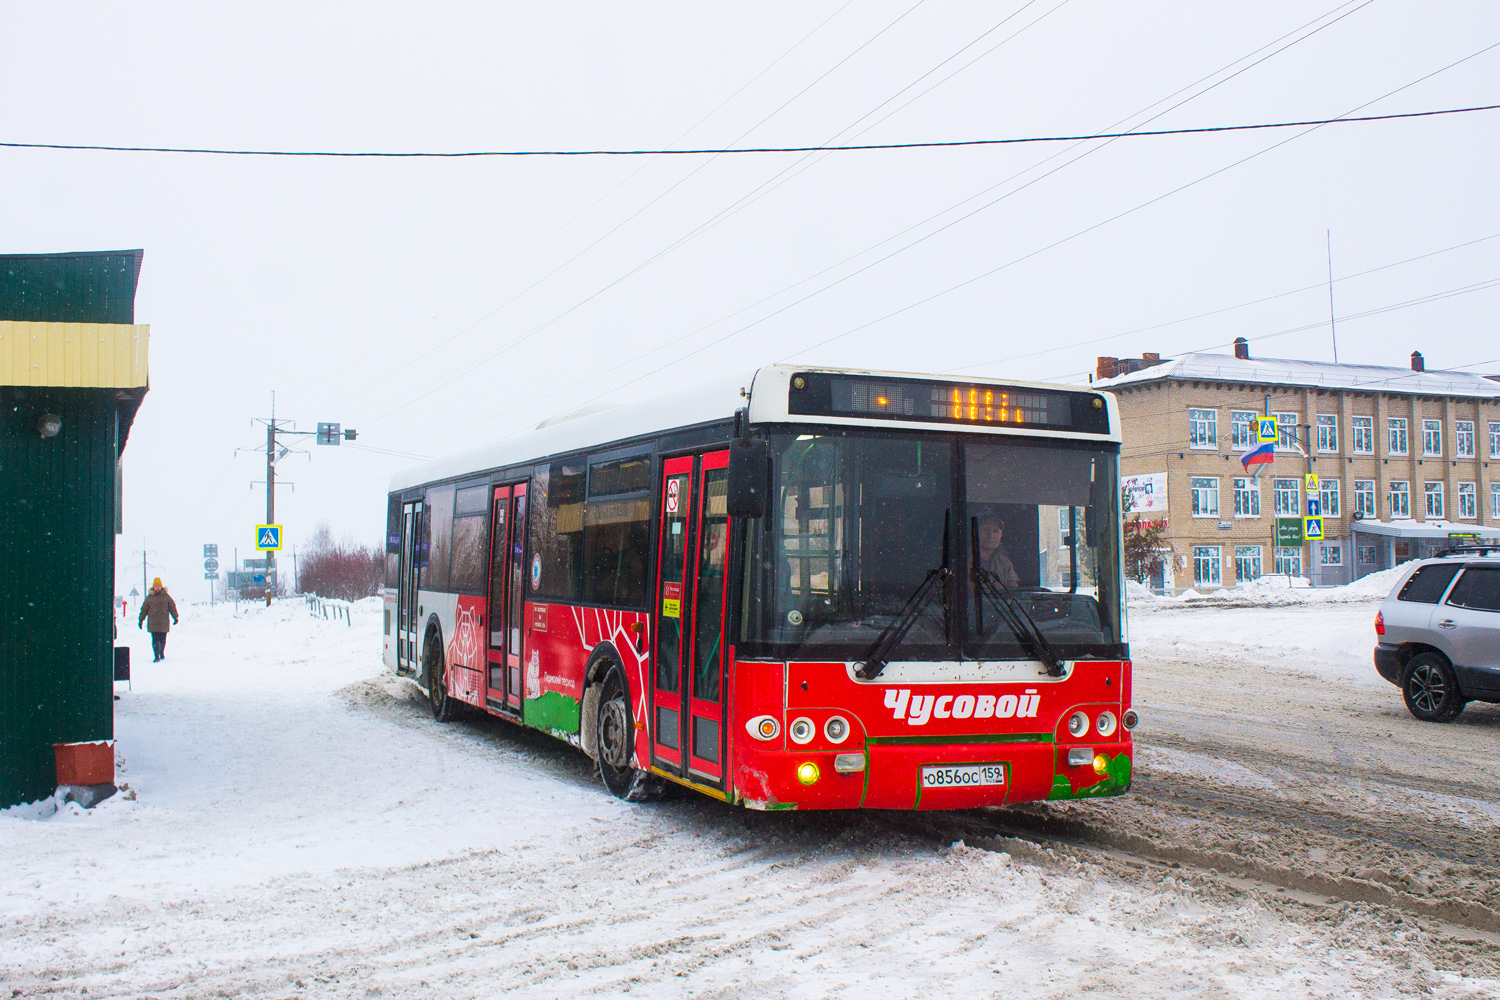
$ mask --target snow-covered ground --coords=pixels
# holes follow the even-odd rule
[[[747,814],[699,797],[635,806],[609,798],[577,750],[488,718],[441,726],[378,663],[380,609],[374,600],[357,606],[351,626],[309,617],[298,601],[270,607],[188,607],[161,664],[151,664],[146,633],[133,632],[136,683],[117,705],[119,778],[129,789],[93,810],[14,809],[0,815],[0,982],[15,996],[268,996],[433,997],[620,995],[745,997],[1110,996],[1487,996],[1500,982],[1462,977],[1403,943],[1417,932],[1361,913],[1303,918],[1269,900],[1155,867],[1129,875],[1022,841],[978,847],[955,842],[942,816]],[[1138,641],[1168,641],[1182,612],[1131,609]],[[1334,616],[1351,637],[1374,609],[1370,604],[1293,611]],[[1206,612],[1247,644],[1255,626],[1229,607]],[[1335,652],[1308,622],[1294,630],[1309,657]]]

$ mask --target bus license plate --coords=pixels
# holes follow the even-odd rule
[[[980,765],[927,766],[921,767],[921,783],[923,788],[1003,786],[1005,782],[1004,766],[1000,764],[978,764]]]

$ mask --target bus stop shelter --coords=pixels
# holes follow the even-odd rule
[[[146,392],[149,327],[134,323],[134,300],[143,251],[0,256],[0,513],[0,741],[0,808],[44,798],[58,787],[53,745],[105,741],[113,739],[113,606],[116,536],[120,529],[121,497],[119,461],[137,411]]]

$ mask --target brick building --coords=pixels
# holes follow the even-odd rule
[[[1167,518],[1172,565],[1152,586],[1169,591],[1214,589],[1275,572],[1307,577],[1314,585],[1336,585],[1472,537],[1500,541],[1500,381],[1467,372],[1426,371],[1421,354],[1413,351],[1410,368],[1251,358],[1242,338],[1233,356],[1197,353],[1165,360],[1151,353],[1139,359],[1099,358],[1095,386],[1117,393],[1123,423],[1122,477],[1142,500],[1142,519]],[[1325,539],[1276,545],[1274,519],[1308,514],[1307,474],[1316,474]],[[1279,433],[1274,462],[1252,476],[1238,459],[1255,444],[1255,417],[1277,415]]]

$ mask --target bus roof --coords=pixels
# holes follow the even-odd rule
[[[993,385],[1027,389],[1074,392],[1091,391],[1079,387],[922,374],[806,366],[772,365],[702,384],[673,390],[670,394],[638,402],[590,406],[544,420],[533,428],[520,430],[482,446],[398,472],[390,479],[391,492],[584,450],[599,449],[649,435],[729,421],[748,395],[751,425],[786,422],[854,425],[893,429],[890,420],[846,416],[802,416],[789,414],[788,387],[796,372],[945,382],[964,387]],[[1108,392],[1095,392],[1107,405],[1109,434],[1101,434],[905,420],[900,426],[915,429],[1021,436],[1120,441],[1118,413],[1114,397]]]

